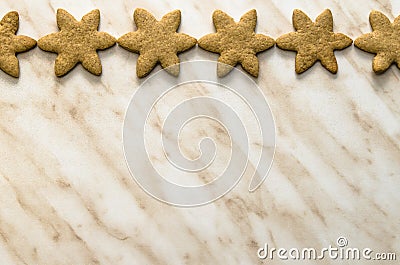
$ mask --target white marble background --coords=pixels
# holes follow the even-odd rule
[[[100,53],[103,66],[103,76],[95,77],[79,66],[64,78],[55,78],[53,66],[56,55],[36,49],[19,55],[22,76],[17,80],[0,72],[0,264],[228,264],[293,264],[277,260],[261,262],[257,257],[257,249],[267,243],[274,247],[309,247],[322,248],[335,243],[337,236],[346,236],[351,247],[369,247],[378,252],[396,252],[400,259],[400,113],[399,69],[393,66],[384,75],[376,76],[371,69],[372,56],[353,47],[336,53],[340,73],[332,75],[318,64],[301,76],[294,73],[294,53],[274,48],[260,55],[260,75],[257,81],[268,99],[276,120],[277,136],[276,157],[268,179],[255,193],[249,194],[241,185],[217,202],[198,208],[175,208],[159,202],[148,196],[132,179],[125,164],[122,147],[122,126],[124,114],[130,98],[142,81],[135,77],[136,55],[117,46]],[[256,8],[259,14],[257,31],[275,38],[292,30],[291,13],[294,8],[300,8],[313,19],[326,8],[333,10],[335,31],[344,33],[353,38],[370,31],[368,16],[372,9],[380,10],[392,19],[400,13],[399,1],[286,1],[281,0],[227,1],[53,1],[49,0],[27,1],[0,1],[0,16],[13,9],[20,13],[20,33],[37,39],[56,30],[55,10],[61,6],[78,18],[97,7],[101,12],[101,30],[118,37],[134,29],[132,15],[136,7],[146,8],[158,18],[174,9],[182,9],[181,31],[197,38],[214,31],[210,16],[215,9],[221,9],[237,19],[249,9]],[[181,60],[208,59],[216,60],[217,56],[196,48],[180,56]],[[319,262],[307,261],[303,264],[364,264],[364,262],[334,261],[327,259]],[[371,261],[367,264],[396,264],[395,262]]]

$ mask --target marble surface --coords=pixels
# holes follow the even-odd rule
[[[53,66],[56,55],[36,49],[19,55],[21,75],[18,80],[0,72],[0,264],[262,264],[297,264],[301,262],[258,260],[257,249],[267,243],[273,247],[309,247],[322,248],[335,243],[338,236],[346,236],[351,247],[368,247],[378,252],[395,252],[400,259],[400,110],[399,70],[394,65],[383,75],[376,76],[371,70],[372,56],[352,47],[336,53],[340,72],[333,76],[318,63],[301,76],[294,73],[294,53],[274,48],[260,55],[260,76],[256,81],[267,98],[275,118],[277,135],[275,158],[268,178],[255,193],[248,193],[246,185],[239,184],[234,190],[216,202],[198,208],[182,208],[169,206],[150,197],[135,183],[126,166],[122,145],[122,128],[125,111],[132,95],[143,81],[135,77],[136,55],[116,46],[99,54],[104,68],[101,78],[92,75],[79,66],[63,78],[54,77]],[[344,33],[354,39],[371,30],[368,20],[369,11],[378,9],[392,19],[400,13],[400,1],[313,1],[265,0],[243,1],[61,1],[41,0],[35,1],[0,1],[0,16],[13,9],[20,13],[20,28],[18,33],[37,39],[57,30],[55,14],[57,8],[62,7],[78,18],[97,7],[101,12],[100,30],[118,37],[134,29],[132,14],[136,7],[146,8],[158,18],[175,8],[182,11],[181,31],[197,38],[214,31],[210,16],[215,9],[221,9],[237,19],[249,9],[255,8],[258,13],[257,32],[267,34],[275,38],[292,30],[291,17],[293,9],[300,8],[313,19],[326,8],[332,9],[335,31]],[[217,56],[196,48],[180,55],[182,61],[201,59],[217,60]],[[327,259],[320,261],[305,261],[304,264],[365,264],[352,261],[334,261]],[[392,261],[369,261],[368,264],[397,264]],[[182,140],[186,146],[198,145],[187,138]]]

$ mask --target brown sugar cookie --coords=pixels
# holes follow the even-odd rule
[[[118,39],[118,44],[122,47],[132,52],[140,54],[137,61],[136,70],[137,76],[141,78],[149,74],[158,62],[171,74],[177,76],[179,73],[179,59],[177,54],[187,50],[195,46],[197,40],[194,38],[182,33],[177,33],[181,20],[181,12],[176,10],[164,15],[160,21],[156,20],[154,16],[146,10],[138,8],[134,12],[134,21],[137,27],[137,31],[127,33]]]
[[[282,49],[297,52],[295,63],[295,69],[296,73],[300,74],[313,66],[319,60],[323,66],[332,73],[337,73],[338,65],[334,54],[334,50],[340,50],[352,45],[352,39],[341,33],[333,33],[333,20],[331,11],[327,9],[320,14],[316,19],[315,23],[304,13],[300,10],[294,9],[292,18],[294,27],[297,31],[283,35],[277,39],[277,46]]]
[[[102,66],[97,51],[106,49],[114,45],[116,41],[116,39],[107,33],[98,31],[100,20],[100,11],[97,9],[90,12],[84,16],[81,21],[77,21],[73,16],[63,9],[57,9],[57,25],[60,30],[59,32],[50,34],[38,40],[38,46],[43,50],[56,53],[58,54],[55,63],[55,74],[59,77],[66,74],[75,67],[77,63],[82,63],[82,66],[91,73],[96,75],[100,75],[102,71]]]
[[[378,74],[385,72],[390,67],[392,63],[396,63],[400,69],[400,15],[395,19],[393,23],[383,14],[378,11],[372,11],[370,14],[369,19],[373,32],[365,34],[355,40],[355,46],[364,51],[376,54],[372,64],[373,71]]]
[[[29,37],[20,35],[16,37],[16,33],[19,27],[19,16],[16,10],[8,13],[4,16],[0,22],[0,68],[6,73],[14,77],[19,77],[19,62],[16,56],[16,53],[21,53],[30,50],[36,46],[36,41]]]
[[[217,75],[220,77],[224,76],[230,72],[234,66],[240,63],[243,69],[253,76],[258,78],[259,68],[259,63],[256,54],[272,47],[275,43],[274,39],[264,35],[255,33],[255,30],[257,22],[257,15],[256,10],[253,9],[243,15],[238,23],[235,22],[232,17],[220,10],[213,11],[213,22],[217,32],[202,37],[198,42],[200,47],[208,51],[219,53],[220,57],[218,58]]]

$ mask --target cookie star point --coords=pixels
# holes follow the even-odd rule
[[[98,31],[100,20],[100,11],[97,9],[93,10],[82,17],[81,21],[77,21],[73,16],[63,9],[58,9],[56,17],[58,26],[61,31],[49,34],[39,39],[38,44],[39,48],[45,51],[57,53],[58,55],[56,59],[54,68],[56,76],[60,77],[65,75],[71,71],[79,62],[86,70],[95,75],[100,75],[102,71],[101,63],[96,50],[103,50],[115,45],[116,39],[108,33]]]
[[[255,9],[252,9],[243,15],[240,19],[239,24],[240,24],[245,27],[246,27],[250,30],[254,31],[256,27],[257,21],[257,14]]]

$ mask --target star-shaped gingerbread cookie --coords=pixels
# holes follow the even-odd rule
[[[372,11],[370,14],[369,19],[373,32],[365,34],[355,40],[355,46],[367,52],[376,54],[373,61],[372,67],[374,72],[378,74],[385,72],[390,67],[392,63],[396,63],[400,69],[400,15],[395,19],[393,23],[383,14],[378,11]]]
[[[102,66],[97,51],[106,49],[114,45],[116,41],[116,39],[107,33],[98,31],[100,20],[100,11],[96,9],[83,16],[82,21],[77,21],[73,16],[63,9],[57,9],[57,25],[60,30],[59,32],[50,34],[38,40],[38,46],[43,50],[56,53],[58,54],[55,63],[55,74],[60,77],[66,74],[75,67],[76,64],[81,63],[84,68],[93,74],[100,75],[102,71]]]
[[[16,53],[21,53],[30,50],[36,46],[36,41],[29,37],[20,35],[16,37],[16,33],[19,27],[19,16],[16,10],[8,13],[4,16],[0,22],[0,68],[6,73],[14,77],[19,77],[19,62],[16,56]]]
[[[256,10],[253,9],[243,15],[237,24],[234,19],[219,9],[213,12],[213,23],[216,29],[216,33],[209,34],[201,38],[198,42],[200,47],[206,50],[220,54],[217,67],[217,74],[220,78],[226,75],[239,63],[241,64],[243,69],[253,76],[258,78],[259,68],[259,63],[256,54],[266,50],[274,46],[275,42],[273,38],[260,34],[256,34],[255,30],[257,22],[257,15]]]
[[[134,12],[134,21],[137,27],[137,31],[127,33],[118,39],[118,44],[122,47],[132,52],[140,54],[137,61],[136,70],[137,76],[141,78],[149,74],[158,62],[170,73],[176,76],[179,74],[179,59],[177,54],[187,50],[195,46],[197,40],[194,38],[182,33],[177,33],[181,20],[181,13],[178,9],[163,16],[161,20],[157,21],[153,15],[146,10],[138,8]]]
[[[292,21],[293,19],[293,25],[296,31],[283,35],[277,39],[277,46],[282,49],[297,52],[295,63],[295,70],[298,74],[302,73],[313,66],[319,60],[323,66],[332,73],[337,73],[338,65],[334,54],[334,50],[340,50],[352,45],[352,39],[341,33],[333,33],[333,19],[331,11],[328,8],[317,17],[315,23],[304,13],[300,10],[297,9],[293,11]]]

